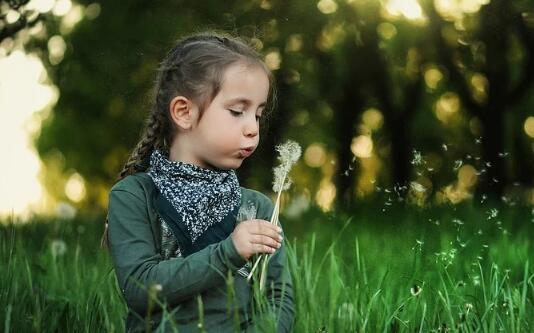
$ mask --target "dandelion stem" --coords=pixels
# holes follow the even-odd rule
[[[273,224],[278,225],[278,218],[280,202],[281,194],[283,186],[284,183],[287,176],[287,173],[286,173],[283,180],[282,185],[279,190],[277,196],[277,197],[273,211],[269,222]],[[247,278],[249,282],[259,262],[267,255],[261,254],[258,258],[254,264],[252,269]],[[262,280],[261,276],[260,278],[260,282]],[[261,288],[261,283],[260,286]]]

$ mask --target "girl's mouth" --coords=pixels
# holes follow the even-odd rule
[[[246,157],[250,156],[252,154],[253,150],[254,149],[241,149],[240,152],[241,156]]]

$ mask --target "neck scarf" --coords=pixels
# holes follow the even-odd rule
[[[239,183],[234,170],[223,170],[219,169],[213,170],[180,161],[170,161],[166,153],[155,148],[150,157],[150,167],[147,173],[152,179],[160,192],[172,205],[180,215],[190,234],[193,243],[213,224],[221,222],[227,214],[234,210],[241,203],[241,192]]]

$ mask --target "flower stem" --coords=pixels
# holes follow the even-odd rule
[[[284,180],[283,178],[282,184],[278,192],[277,197],[273,211],[269,222],[278,226],[278,219],[280,203],[281,194],[285,180],[287,177],[287,173],[284,174]],[[270,254],[264,255],[266,254],[261,254],[254,264],[252,269],[247,278],[247,281],[250,281],[250,279],[259,262],[264,259],[264,263],[260,279],[260,290],[262,286],[261,280],[262,282],[264,278],[265,264],[267,258],[263,259],[267,256]]]

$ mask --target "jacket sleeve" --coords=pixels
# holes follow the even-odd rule
[[[264,332],[266,327],[263,321],[276,320],[276,332],[281,333],[292,332],[295,318],[294,291],[286,254],[286,237],[284,231],[281,232],[284,239],[281,247],[272,254],[268,264],[268,273],[266,279],[266,291],[267,299],[271,312],[263,314],[258,321],[247,328],[246,332]],[[266,202],[264,207],[259,213],[257,217],[269,221],[274,208],[272,200],[262,194]]]
[[[148,306],[148,288],[154,284],[158,284],[162,287],[157,296],[164,299],[170,306],[176,305],[185,300],[206,289],[224,282],[228,270],[236,271],[245,264],[246,260],[239,255],[232,240],[231,235],[221,242],[210,245],[199,251],[184,258],[175,258],[168,260],[162,260],[161,256],[156,249],[152,232],[150,226],[146,200],[129,191],[120,189],[112,189],[109,196],[108,216],[109,220],[109,236],[111,256],[116,271],[118,282],[128,306],[135,311],[141,314],[145,314]]]

